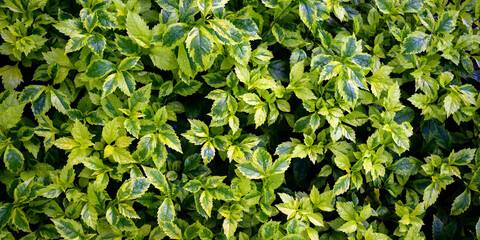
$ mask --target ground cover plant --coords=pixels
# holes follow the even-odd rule
[[[480,239],[480,157],[479,144],[480,114],[479,30],[480,0],[260,0],[0,0],[0,52],[3,56],[0,67],[0,192],[0,239],[367,239]]]

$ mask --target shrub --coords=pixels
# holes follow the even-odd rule
[[[480,123],[479,29],[480,5],[479,0],[381,0],[369,1],[349,0],[78,0],[0,0],[0,53],[8,57],[0,68],[0,153],[3,157],[0,173],[0,239],[367,239],[471,239],[480,237],[480,154],[478,150]]]

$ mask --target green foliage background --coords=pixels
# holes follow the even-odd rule
[[[367,239],[472,239],[480,237],[480,163],[479,138],[480,116],[479,28],[480,0],[374,0],[75,0],[0,0],[0,53],[10,60],[2,60],[0,100],[0,239]]]

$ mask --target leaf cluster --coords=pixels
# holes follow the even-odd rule
[[[0,191],[0,239],[219,239],[282,239],[287,240],[316,239],[480,239],[480,94],[480,0],[260,0],[28,0],[1,0],[0,5],[0,52],[6,59],[0,67]]]

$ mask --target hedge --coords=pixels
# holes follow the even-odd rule
[[[480,239],[480,153],[478,149],[480,124],[480,70],[480,0],[470,0],[75,0],[0,0],[0,54],[4,56],[0,68],[0,186],[0,239],[253,239],[366,239]]]

